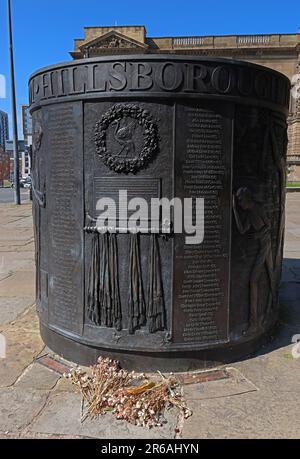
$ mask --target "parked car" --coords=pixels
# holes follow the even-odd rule
[[[31,177],[27,176],[29,177],[24,177],[20,179],[20,187],[29,188],[31,188],[32,182]]]

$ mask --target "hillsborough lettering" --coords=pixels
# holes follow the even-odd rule
[[[83,63],[62,68],[57,67],[36,75],[31,79],[29,87],[31,104],[55,98],[95,94],[123,92],[130,93],[138,92],[173,93],[179,92],[187,94],[202,93],[254,98],[258,97],[270,100],[274,103],[287,107],[289,84],[274,73],[259,71],[251,66],[239,67],[221,62],[218,66],[209,62],[205,63],[143,62],[128,62],[117,61],[113,62],[91,63]]]

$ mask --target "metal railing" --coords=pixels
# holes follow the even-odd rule
[[[246,35],[242,36],[237,36],[237,44],[238,46],[243,45],[265,45],[269,44],[271,40],[271,36],[269,35]]]
[[[269,45],[274,41],[279,44],[280,39],[279,35],[275,36],[269,35],[243,35],[239,36],[201,36],[179,37],[175,37],[171,40],[174,48],[178,47],[183,48],[202,47],[206,46],[212,48],[220,46],[224,47],[224,41],[228,40],[229,46],[230,47],[234,46],[238,47],[245,46],[254,46]]]
[[[173,46],[179,46],[186,47],[199,46],[203,45],[205,43],[205,39],[206,37],[194,36],[196,37],[179,37],[173,38]]]

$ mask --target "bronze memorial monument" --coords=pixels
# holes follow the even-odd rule
[[[66,358],[82,364],[94,363],[100,354],[115,357],[130,367],[144,369],[185,370],[232,360],[256,350],[276,325],[278,313],[278,289],[281,272],[284,226],[287,125],[290,82],[283,74],[258,65],[227,59],[161,55],[110,56],[82,59],[42,69],[31,76],[29,85],[31,110],[33,118],[33,205],[36,247],[37,287],[37,306],[43,339],[50,348]],[[141,197],[149,206],[152,199],[201,198],[204,203],[204,240],[189,244],[184,233],[175,231],[173,207],[167,220],[160,211],[155,220],[141,222],[140,230],[132,229],[130,220],[134,210],[127,207],[127,201]],[[98,226],[99,202],[104,197],[116,203],[117,218],[115,226]]]

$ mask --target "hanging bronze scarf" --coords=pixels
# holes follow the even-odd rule
[[[100,247],[100,258],[99,281],[99,301],[101,309],[101,324],[109,327],[113,327],[112,308],[110,281],[109,258],[109,238],[108,233],[104,233],[99,235]]]
[[[149,327],[149,332],[154,333],[159,330],[165,330],[165,315],[163,295],[162,286],[162,280],[160,260],[158,243],[156,235],[152,233],[150,243],[149,275],[148,296],[148,306],[147,315]]]
[[[94,233],[92,237],[92,241],[91,260],[89,273],[88,286],[87,302],[88,316],[91,321],[97,325],[101,325],[101,315],[99,297],[99,280],[100,255],[99,238],[98,233]]]
[[[141,272],[140,257],[139,242],[137,233],[130,236],[130,250],[129,273],[129,288],[128,311],[128,317],[129,325],[128,323],[129,334],[133,334],[135,330],[141,326],[145,324],[145,305],[143,293],[142,277]]]
[[[119,331],[122,329],[122,319],[120,299],[119,288],[118,264],[117,243],[116,238],[116,234],[109,234],[109,261],[110,281],[111,283],[110,288],[111,292],[112,312],[112,318],[114,327]]]

